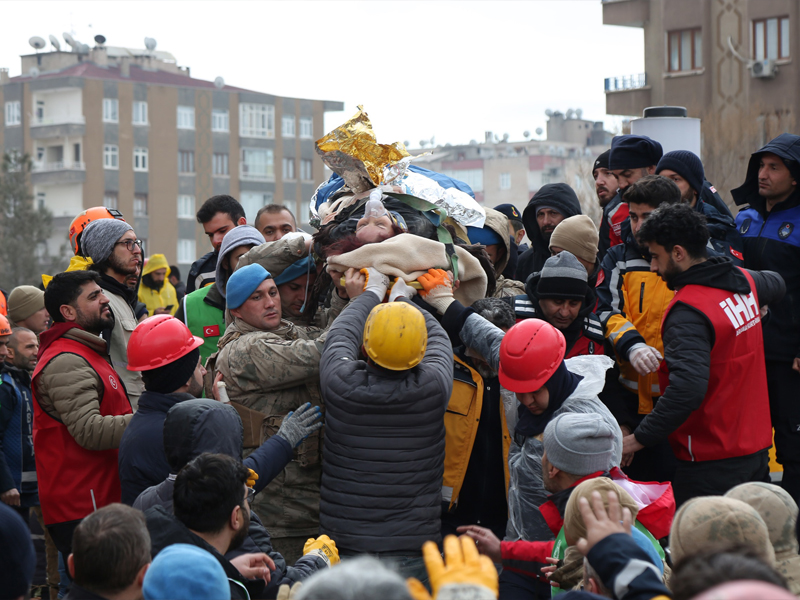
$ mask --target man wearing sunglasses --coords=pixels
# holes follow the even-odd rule
[[[130,336],[138,323],[135,310],[138,299],[138,280],[140,276],[143,261],[142,244],[129,224],[118,219],[100,219],[90,223],[82,232],[81,245],[83,254],[93,262],[90,268],[100,274],[99,284],[109,299],[109,306],[114,317],[113,325],[103,331],[102,337],[109,341],[109,354],[114,368],[122,380],[134,411],[137,407],[139,398],[144,390],[141,373],[128,370],[127,346]],[[135,279],[137,284],[132,288],[127,285],[128,279]]]

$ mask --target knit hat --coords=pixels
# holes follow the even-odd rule
[[[544,430],[543,445],[549,462],[558,469],[572,475],[584,476],[595,472],[608,470],[614,458],[615,430],[596,414],[584,413],[562,413],[553,419]]]
[[[585,215],[575,215],[565,219],[558,224],[551,235],[549,248],[557,247],[568,251],[586,262],[595,263],[597,259],[599,240],[599,234],[597,228],[591,218]]]
[[[227,283],[230,273],[223,270],[222,265],[228,254],[238,247],[248,245],[259,246],[265,243],[263,235],[254,227],[247,225],[240,225],[228,231],[224,237],[221,244],[216,266],[216,282],[217,288],[223,298],[226,298],[227,287]],[[233,271],[237,265],[233,265]]]
[[[228,579],[222,566],[212,554],[196,546],[187,544],[173,544],[162,550],[151,563],[145,576],[142,589],[145,600],[217,600],[221,598],[229,598],[231,594]]]
[[[168,394],[173,392],[187,383],[196,369],[200,355],[198,347],[187,354],[167,364],[160,367],[142,372],[142,376],[144,384],[146,390],[164,394]]]
[[[84,256],[91,258],[95,264],[101,263],[107,259],[112,253],[116,242],[128,231],[134,230],[128,223],[117,219],[100,219],[92,222],[84,229],[81,240],[81,245]]]
[[[764,521],[755,509],[741,500],[718,496],[704,496],[691,499],[682,506],[675,515],[670,532],[670,547],[674,564],[678,563],[687,555],[724,544],[745,544],[751,548],[770,565],[775,565],[775,555],[770,539],[768,529]]]
[[[663,154],[663,150],[660,143],[646,136],[634,135],[615,136],[612,140],[609,158],[609,170],[641,168],[657,165]]]
[[[0,502],[0,584],[1,592],[4,598],[14,598],[28,594],[36,563],[36,558],[30,532],[24,521],[17,512]]]
[[[265,280],[273,276],[259,264],[255,263],[238,269],[232,274],[227,283],[226,301],[228,309],[238,309],[260,285]]]
[[[28,318],[45,307],[44,302],[44,292],[36,287],[28,285],[22,285],[13,289],[8,297],[8,316],[12,322],[18,322]]]
[[[505,203],[494,207],[494,211],[495,210],[503,214],[510,220],[522,221],[522,215],[514,205],[510,203]]]
[[[699,157],[692,152],[683,150],[667,152],[659,161],[656,170],[656,174],[660,174],[664,170],[671,170],[675,172],[686,180],[692,189],[699,195],[703,191],[704,171],[702,163]]]
[[[297,261],[284,270],[282,273],[274,278],[276,286],[278,286],[292,281],[312,271],[316,274],[316,271],[313,258],[309,255],[302,258]]]
[[[588,275],[586,270],[572,253],[564,251],[547,259],[540,273],[536,293],[539,298],[570,299],[583,300],[588,292]]]
[[[599,155],[596,159],[593,165],[592,172],[593,174],[595,170],[602,168],[609,169],[609,159],[611,150],[609,149]]]
[[[504,245],[505,241],[500,236],[497,232],[486,226],[482,227],[468,226],[466,228],[469,239],[472,244],[481,244],[485,246],[492,245]]]

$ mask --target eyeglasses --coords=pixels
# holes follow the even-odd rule
[[[134,245],[139,247],[140,251],[143,245],[142,240],[136,239],[132,240],[128,239],[130,240],[126,240],[120,241],[115,243],[115,245],[124,245],[128,251],[133,252]]]
[[[245,498],[248,503],[248,504],[252,505],[256,492],[255,492],[254,488],[247,488],[247,494],[246,498]]]

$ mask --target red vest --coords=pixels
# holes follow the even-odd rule
[[[590,339],[582,334],[566,354],[565,359],[571,358],[576,356],[589,355],[601,355],[604,351],[602,345]]]
[[[689,285],[679,290],[663,315],[662,328],[673,306],[679,301],[703,313],[714,328],[715,342],[710,354],[710,366],[708,386],[702,405],[691,414],[687,420],[670,435],[669,440],[677,458],[686,461],[703,461],[745,456],[771,447],[771,422],[759,304],[753,279],[746,271],[742,270],[752,291],[746,295],[700,285]],[[668,385],[668,374],[665,360],[659,373],[662,393]]]
[[[80,446],[71,435],[64,424],[44,411],[37,400],[34,404],[33,437],[40,499],[44,522],[48,525],[80,520],[98,508],[121,501],[121,490],[118,467],[118,449],[91,451]],[[42,354],[33,375],[32,390],[36,399],[36,383],[39,374],[50,361],[61,353],[72,353],[84,358],[99,376],[103,387],[100,398],[100,415],[107,416],[131,414],[132,409],[124,387],[117,374],[104,357],[80,342],[61,337],[53,342]]]

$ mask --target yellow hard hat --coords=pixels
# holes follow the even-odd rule
[[[387,369],[398,371],[410,369],[420,363],[425,353],[427,342],[427,330],[424,316],[416,307],[404,302],[392,302],[378,305],[370,313],[366,321],[363,334],[363,346],[368,356],[378,365]]]

